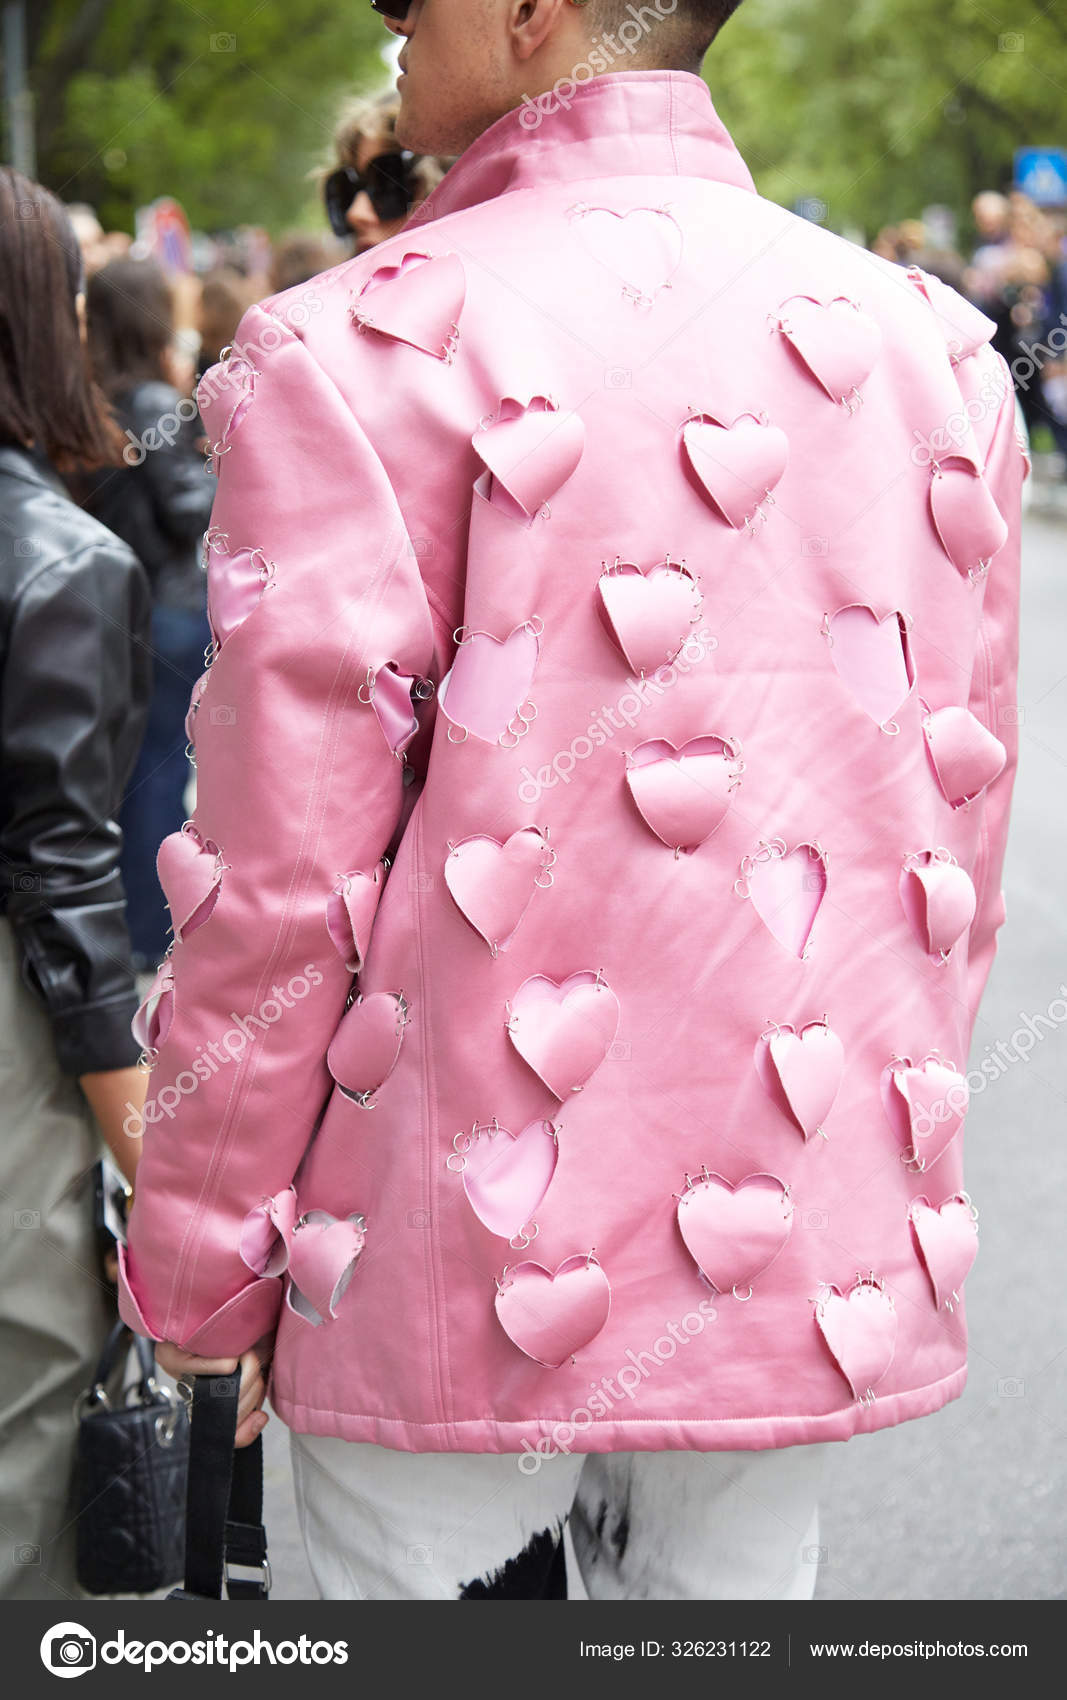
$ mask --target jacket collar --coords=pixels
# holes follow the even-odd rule
[[[517,189],[557,181],[634,176],[693,176],[715,179],[755,193],[752,176],[713,106],[708,85],[694,73],[666,70],[630,71],[604,73],[579,84],[563,106],[552,91],[509,111],[483,132],[457,160],[440,184],[409,219],[406,230]]]
[[[36,450],[32,450],[14,442],[0,442],[0,473],[19,478],[27,482],[65,494],[65,488],[47,458]]]

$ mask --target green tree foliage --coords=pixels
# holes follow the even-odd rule
[[[32,0],[28,8],[41,176],[68,199],[92,201],[108,224],[131,228],[133,207],[170,192],[182,199],[194,224],[210,230],[250,221],[278,230],[304,215],[318,222],[305,172],[328,151],[332,119],[342,94],[388,83],[379,54],[386,33],[364,0],[172,0]],[[1060,0],[757,0],[747,0],[709,55],[704,69],[718,108],[750,163],[762,192],[787,204],[808,196],[827,202],[829,223],[877,228],[939,200],[962,212],[980,187],[1008,185],[1016,145],[1067,142],[1067,11]]]
[[[1067,8],[1058,0],[797,0],[746,0],[709,54],[704,68],[717,108],[751,166],[760,192],[787,205],[807,196],[823,200],[833,226],[855,224],[871,232],[884,223],[915,215],[930,202],[943,202],[963,214],[977,190],[1010,187],[1013,150],[1024,145],[1067,144]]]
[[[93,203],[107,227],[132,230],[133,209],[164,194],[180,198],[194,226],[211,231],[251,222],[277,231],[305,218],[320,222],[307,172],[328,156],[334,118],[344,95],[388,86],[391,76],[380,55],[387,33],[368,5],[354,0],[212,0],[203,6],[182,0],[32,0],[28,10],[30,79],[36,102],[39,176],[64,199]]]

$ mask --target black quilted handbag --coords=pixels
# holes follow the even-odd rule
[[[76,1557],[78,1582],[89,1594],[150,1593],[179,1581],[183,1571],[185,1500],[190,1431],[188,1410],[182,1400],[157,1381],[153,1342],[135,1334],[120,1320],[107,1339],[92,1385],[79,1398],[76,1473],[77,1536]],[[116,1406],[108,1389],[133,1346],[139,1377],[124,1392],[124,1403]]]

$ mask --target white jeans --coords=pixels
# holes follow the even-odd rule
[[[811,1599],[820,1555],[818,1501],[831,1444],[759,1451],[691,1453],[673,1451],[546,1457],[533,1475],[522,1472],[515,1454],[409,1453],[331,1438],[291,1435],[297,1507],[311,1569],[322,1598],[380,1600],[573,1597],[664,1600]],[[571,1568],[564,1584],[564,1530],[569,1527],[578,1577]]]

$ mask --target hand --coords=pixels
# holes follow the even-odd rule
[[[261,1433],[269,1418],[260,1408],[266,1395],[266,1378],[273,1346],[273,1336],[265,1336],[239,1358],[204,1358],[188,1352],[173,1342],[158,1342],[155,1351],[157,1362],[174,1379],[186,1379],[197,1374],[214,1375],[231,1375],[240,1370],[240,1388],[235,1446],[239,1449],[249,1445]]]

